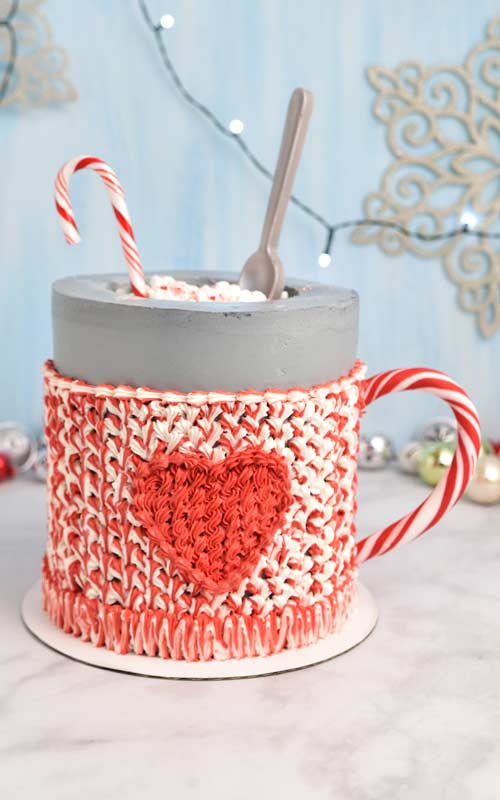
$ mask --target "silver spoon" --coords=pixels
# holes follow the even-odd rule
[[[293,93],[290,100],[277,163],[275,171],[259,246],[256,252],[248,258],[240,274],[239,285],[244,289],[261,291],[271,300],[280,298],[284,287],[284,269],[277,252],[280,235],[293,184],[303,148],[309,122],[313,108],[313,93],[298,87]]]

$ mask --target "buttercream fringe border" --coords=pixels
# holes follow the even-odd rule
[[[274,655],[285,649],[297,649],[314,643],[339,630],[347,618],[356,594],[355,578],[344,588],[308,607],[288,606],[279,611],[274,610],[264,617],[232,614],[220,619],[201,614],[196,617],[186,614],[173,614],[160,610],[135,611],[114,605],[104,605],[77,592],[58,588],[44,566],[42,580],[43,606],[52,622],[60,629],[98,647],[103,647],[117,654],[132,653],[191,662],[198,661],[222,660]]]

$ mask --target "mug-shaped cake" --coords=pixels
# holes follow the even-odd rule
[[[366,380],[364,365],[356,359],[358,301],[355,292],[290,281],[287,298],[269,303],[198,303],[134,298],[117,292],[118,277],[108,276],[58,281],[53,292],[54,358],[45,368],[46,431],[48,447],[49,537],[43,568],[43,604],[54,623],[67,632],[119,653],[135,653],[190,661],[261,656],[308,645],[340,629],[354,602],[359,564],[425,532],[460,498],[472,474],[481,441],[476,411],[464,391],[442,373],[423,369],[394,370]],[[383,394],[421,388],[449,402],[458,422],[457,450],[448,473],[420,507],[382,531],[355,542],[356,476],[360,418],[368,404]]]

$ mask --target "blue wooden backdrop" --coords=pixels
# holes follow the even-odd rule
[[[45,7],[53,26],[56,41],[67,49],[80,100],[62,107],[33,110],[0,109],[0,266],[0,360],[1,368],[0,419],[12,418],[35,428],[41,423],[40,364],[51,353],[50,284],[58,276],[124,269],[110,206],[99,179],[87,173],[72,181],[72,195],[84,243],[68,249],[58,227],[52,199],[53,180],[60,163],[79,153],[96,154],[113,164],[125,188],[144,264],[148,269],[215,268],[238,270],[257,242],[269,187],[235,149],[179,98],[163,70],[157,50],[133,0],[86,0],[85,4],[48,0]],[[245,136],[264,162],[273,167],[288,97],[298,84],[315,91],[316,107],[296,187],[301,196],[334,220],[358,216],[364,195],[377,187],[380,174],[391,158],[384,141],[385,129],[370,116],[373,94],[364,74],[368,64],[392,66],[412,57],[428,63],[461,62],[469,48],[483,37],[485,25],[498,11],[496,0],[424,0],[402,3],[398,0],[309,0],[308,4],[289,0],[149,0],[155,18],[168,11],[176,16],[176,26],[165,34],[172,57],[188,87],[227,121],[237,116],[245,122]],[[361,295],[360,355],[373,371],[404,365],[427,365],[447,371],[467,387],[478,405],[486,432],[500,434],[500,334],[488,341],[479,337],[473,317],[462,312],[456,304],[455,290],[438,263],[407,257],[388,259],[374,247],[356,247],[339,234],[331,267],[323,271],[316,263],[325,238],[319,227],[292,207],[284,230],[282,252],[288,274],[353,286]],[[442,410],[438,401],[419,395],[380,400],[365,420],[365,430],[379,428],[392,433],[399,442],[410,436],[417,423]]]

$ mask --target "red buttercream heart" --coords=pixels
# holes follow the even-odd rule
[[[292,501],[288,466],[280,454],[264,452],[261,447],[248,447],[216,463],[200,453],[157,454],[150,462],[139,466],[133,480],[132,513],[186,581],[212,593],[221,593],[235,590],[244,578],[249,577],[256,567],[261,556],[270,546],[277,530],[283,527],[286,513]]]

